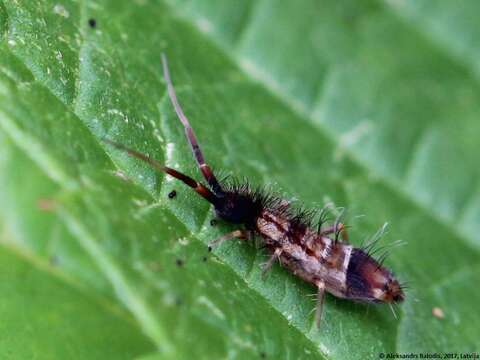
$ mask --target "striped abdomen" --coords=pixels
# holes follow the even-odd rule
[[[403,300],[403,293],[399,284],[390,271],[362,250],[340,241],[336,241],[325,235],[302,224],[290,220],[287,216],[264,209],[256,219],[256,230],[262,237],[267,247],[273,252],[277,251],[280,263],[302,279],[316,285],[322,284],[328,292],[338,297],[370,302],[393,302]]]

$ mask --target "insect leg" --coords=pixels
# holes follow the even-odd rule
[[[169,167],[164,166],[155,160],[144,154],[135,150],[129,148],[121,144],[108,139],[102,139],[107,143],[117,148],[126,152],[130,155],[143,161],[147,163],[157,170],[166,173],[171,176],[176,178],[195,190],[201,196],[211,203],[214,203],[217,198],[207,187],[186,175],[176,170]]]
[[[179,103],[176,94],[170,75],[166,56],[162,53],[161,57],[162,61],[164,78],[167,84],[168,93],[173,106],[177,115],[184,127],[187,139],[190,145],[197,164],[206,180],[215,194],[221,197],[224,193],[223,190],[208,164],[205,163],[204,157],[192,128]]]
[[[264,278],[273,265],[273,264],[280,256],[283,250],[281,248],[277,248],[274,252],[270,257],[269,260],[261,265],[262,271],[262,278]]]
[[[316,284],[318,289],[317,296],[317,301],[315,315],[315,323],[319,329],[320,325],[322,317],[323,307],[325,292],[325,283],[322,281],[318,281]]]
[[[225,241],[236,238],[245,239],[247,239],[249,235],[247,231],[243,230],[235,230],[220,237],[214,240],[208,244],[209,251],[210,250],[215,246],[216,246]]]
[[[343,240],[348,241],[349,237],[348,238],[347,227],[345,224],[338,222],[340,223],[336,223],[333,225],[321,230],[320,233],[321,236],[337,233],[341,234]]]

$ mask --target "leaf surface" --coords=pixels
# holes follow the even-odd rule
[[[146,358],[202,358],[349,359],[375,357],[381,352],[476,351],[479,345],[478,312],[474,311],[480,293],[470,285],[479,281],[479,236],[480,196],[476,152],[479,136],[479,91],[473,46],[466,35],[476,33],[476,22],[456,26],[471,13],[475,3],[467,1],[452,23],[443,14],[449,7],[409,2],[335,2],[331,1],[275,2],[172,1],[160,2],[84,2],[0,3],[0,148],[1,241],[15,269],[32,269],[27,288],[45,282],[70,300],[80,291],[82,297],[68,309],[48,310],[74,318],[91,308],[114,333],[124,321],[119,337],[132,333],[113,352],[124,355],[121,345]],[[327,297],[321,331],[313,327],[311,288],[277,266],[263,282],[259,267],[266,255],[239,241],[224,244],[210,255],[205,243],[234,228],[228,224],[210,227],[211,211],[207,205],[182,186],[100,141],[104,136],[153,156],[159,161],[199,178],[182,130],[168,100],[160,71],[160,52],[166,51],[179,98],[193,125],[209,163],[229,175],[248,178],[253,184],[269,184],[283,195],[315,208],[331,201],[350,210],[351,237],[358,245],[386,222],[392,223],[385,244],[400,238],[408,243],[392,252],[387,264],[412,287],[396,321],[387,308],[362,305]],[[30,310],[38,321],[49,316],[40,303]],[[15,320],[20,310],[10,300],[5,307]],[[77,336],[87,349],[99,339]],[[441,307],[446,317],[438,320],[431,314],[434,307]],[[18,273],[8,283],[14,290],[22,286]],[[442,41],[447,27],[452,26],[451,41]],[[38,349],[47,348],[49,343],[37,337]],[[172,200],[166,195],[174,189],[178,196]],[[429,14],[427,24],[421,24],[422,14]],[[91,358],[87,350],[76,357]],[[10,341],[12,350],[22,344]]]

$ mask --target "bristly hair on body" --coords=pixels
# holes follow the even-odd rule
[[[389,304],[393,312],[393,305],[404,300],[404,288],[389,269],[383,265],[384,255],[377,261],[373,256],[377,241],[384,229],[379,232],[373,241],[359,249],[349,244],[346,227],[341,221],[341,213],[329,227],[326,223],[326,212],[323,208],[319,213],[317,225],[314,222],[316,211],[294,208],[290,202],[261,188],[252,188],[248,182],[223,179],[219,181],[210,167],[206,162],[193,130],[178,101],[170,76],[166,56],[162,54],[163,75],[167,85],[167,91],[175,111],[184,128],[187,139],[198,167],[207,184],[207,186],[174,169],[163,165],[144,154],[108,139],[103,139],[108,143],[149,164],[156,169],[181,181],[214,206],[217,217],[229,223],[236,225],[237,229],[220,237],[209,244],[209,248],[220,243],[234,238],[247,239],[258,238],[270,254],[268,261],[261,266],[265,275],[276,261],[300,278],[316,286],[317,290],[316,323],[320,324],[325,291],[337,297],[360,302]]]

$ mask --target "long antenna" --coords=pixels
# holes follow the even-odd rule
[[[163,165],[146,155],[142,153],[127,147],[125,145],[118,143],[104,137],[102,140],[118,149],[126,152],[130,155],[147,163],[157,170],[166,173],[171,176],[183,182],[188,186],[192,188],[200,195],[208,201],[214,205],[217,198],[207,187],[186,175],[172,168]]]
[[[204,157],[193,130],[178,101],[175,90],[172,83],[168,66],[166,55],[163,52],[161,55],[164,78],[167,84],[167,88],[170,99],[177,115],[184,127],[186,136],[192,150],[195,159],[204,177],[210,186],[215,195],[220,196],[224,194],[223,190],[208,164],[205,163]]]

